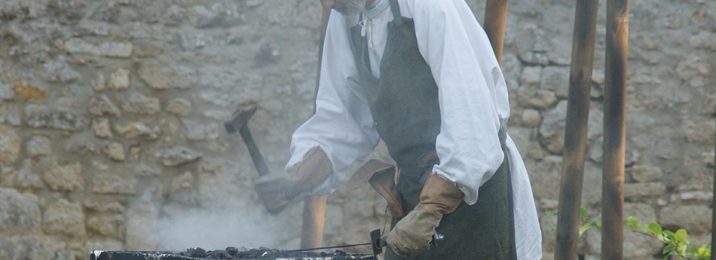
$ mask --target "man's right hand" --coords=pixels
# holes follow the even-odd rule
[[[294,165],[286,169],[286,173],[274,174],[263,176],[256,182],[255,187],[259,198],[267,210],[272,214],[276,214],[283,210],[292,201],[299,198],[303,198],[332,174],[332,165],[326,154],[320,147],[316,146],[307,152],[302,160]]]

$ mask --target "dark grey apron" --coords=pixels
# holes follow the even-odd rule
[[[367,40],[361,36],[361,29],[359,25],[351,28],[352,46],[360,76],[357,83],[358,89],[353,89],[368,102],[378,132],[386,144],[389,152],[398,165],[400,172],[397,187],[405,213],[417,206],[426,175],[438,161],[435,152],[435,141],[440,129],[440,114],[437,85],[432,75],[430,67],[419,52],[413,20],[402,17],[397,0],[389,0],[394,18],[388,25],[388,39],[380,66],[381,77],[377,78],[371,73]],[[417,256],[401,258],[388,249],[385,255],[386,260],[401,259],[516,259],[511,191],[508,162],[507,157],[494,176],[479,189],[478,202],[471,206],[462,202],[455,212],[445,215],[436,231],[446,237],[437,246],[426,250]],[[505,132],[500,130],[501,142],[504,150]],[[393,219],[394,226],[398,219]]]

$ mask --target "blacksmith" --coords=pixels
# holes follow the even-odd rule
[[[287,169],[289,179],[261,180],[257,188],[262,198],[279,207],[303,193],[330,193],[348,178],[347,167],[371,152],[381,138],[399,169],[396,183],[403,210],[408,213],[405,217],[393,220],[393,226],[387,237],[389,249],[384,259],[541,259],[541,235],[528,175],[514,142],[506,133],[505,127],[510,111],[505,80],[487,37],[464,0],[321,0],[324,7],[333,9],[326,34],[315,114],[295,131],[292,139],[291,156]],[[436,246],[429,245],[435,231],[446,238]]]

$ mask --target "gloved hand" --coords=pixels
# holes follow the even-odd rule
[[[396,224],[394,228],[388,234],[386,240],[387,245],[392,251],[401,256],[408,256],[418,254],[429,246],[436,229],[444,215],[454,212],[460,204],[464,196],[463,192],[459,190],[456,184],[436,174],[432,174],[428,177],[420,195],[420,202],[415,208]]]
[[[279,173],[263,176],[254,184],[259,198],[265,207],[271,214],[275,214],[281,211],[293,200],[305,197],[310,191],[320,184],[332,174],[332,165],[325,153],[320,147],[316,146],[307,152],[302,160],[290,167],[286,169],[286,173]]]

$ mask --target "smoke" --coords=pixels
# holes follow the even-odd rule
[[[276,218],[264,215],[258,212],[252,213],[246,210],[232,210],[224,209],[206,210],[192,209],[177,217],[161,219],[157,227],[158,246],[163,249],[176,250],[182,250],[193,247],[201,247],[207,249],[223,249],[230,246],[251,248],[266,247],[277,247],[277,238],[282,226]]]

